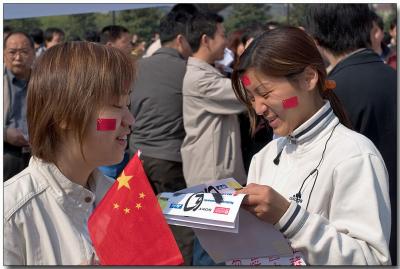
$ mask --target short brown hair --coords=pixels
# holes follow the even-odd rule
[[[240,57],[239,62],[232,75],[232,85],[235,93],[239,100],[247,106],[251,123],[252,134],[254,134],[257,120],[257,116],[253,108],[249,97],[246,91],[242,86],[240,78],[243,73],[251,67],[265,74],[276,77],[286,77],[289,82],[296,82],[297,76],[303,72],[308,65],[318,72],[318,82],[316,87],[322,97],[329,100],[333,110],[341,123],[350,128],[351,124],[337,96],[330,90],[326,90],[325,84],[327,75],[323,60],[313,40],[309,35],[299,28],[287,26],[283,26],[275,29],[266,31],[257,37],[253,41]]]
[[[82,143],[90,119],[100,108],[130,92],[135,77],[135,66],[131,59],[118,49],[88,42],[66,42],[50,48],[42,56],[38,58],[33,68],[28,86],[27,105],[27,118],[32,155],[49,162],[55,162],[55,152],[67,128],[77,137],[82,149]]]

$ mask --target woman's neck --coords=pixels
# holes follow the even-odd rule
[[[55,162],[56,165],[64,176],[68,178],[71,181],[84,187],[87,187],[88,181],[90,175],[94,169],[94,167],[90,167],[86,161],[84,160],[82,155],[80,151],[76,152],[72,149],[72,150],[65,147],[59,151],[57,156],[59,156]]]

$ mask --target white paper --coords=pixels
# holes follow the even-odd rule
[[[279,265],[286,266],[284,265],[295,266],[302,266],[306,265],[306,264],[301,253],[299,252],[295,252],[290,256],[284,256],[286,257],[278,256],[256,257],[244,259],[236,259],[230,260],[225,263],[226,265],[237,266],[253,266],[268,265],[272,265],[276,266]]]
[[[209,230],[194,229],[195,233],[199,240],[202,246],[212,258],[217,263],[235,259],[272,256],[276,255],[283,256],[289,256],[293,253],[288,242],[279,231],[276,230],[272,225],[260,220],[244,209],[240,209],[239,214],[239,233],[225,233]]]
[[[164,203],[160,203],[164,216],[169,224],[204,229],[208,229],[229,232],[238,232],[237,219],[240,205],[244,196],[243,194],[234,196],[230,193],[222,193],[218,194],[214,193],[183,193],[179,194],[169,193],[162,193],[159,197],[159,201],[164,199]]]
[[[234,191],[241,188],[240,184],[231,178],[209,182],[185,189],[179,191],[175,193],[163,193],[159,195],[159,201],[165,217],[169,224],[192,227],[202,246],[216,263],[225,262],[230,265],[259,265],[275,263],[283,264],[299,264],[304,261],[300,260],[295,257],[287,239],[272,225],[262,221],[244,209],[240,209],[240,205],[245,195],[240,194],[235,196],[231,195]],[[227,214],[213,214],[216,207],[221,207],[220,211]],[[187,208],[199,207],[194,211],[184,211],[185,204]]]

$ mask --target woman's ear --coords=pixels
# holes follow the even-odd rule
[[[304,79],[304,86],[305,90],[309,91],[314,89],[316,86],[317,85],[319,76],[317,70],[309,66],[307,67],[306,67],[303,73]]]

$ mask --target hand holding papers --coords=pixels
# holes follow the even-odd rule
[[[175,193],[161,193],[158,199],[164,215],[169,224],[191,227],[201,229],[213,230],[238,233],[238,212],[244,195],[232,196],[234,190],[242,187],[233,179],[225,179],[220,181],[195,186],[191,188],[185,189]]]
[[[227,262],[227,264],[256,265],[271,264],[276,263],[279,259],[279,264],[288,265],[285,261],[292,261],[295,256],[287,241],[280,232],[275,229],[272,225],[262,221],[247,211],[239,208],[244,196],[240,195],[235,196],[231,195],[236,189],[242,188],[234,179],[230,178],[199,185],[174,193],[162,193],[159,198],[159,201],[165,217],[169,224],[182,225],[195,228],[194,230],[202,246],[213,259],[216,263],[223,262]],[[191,210],[184,211],[184,207]]]

